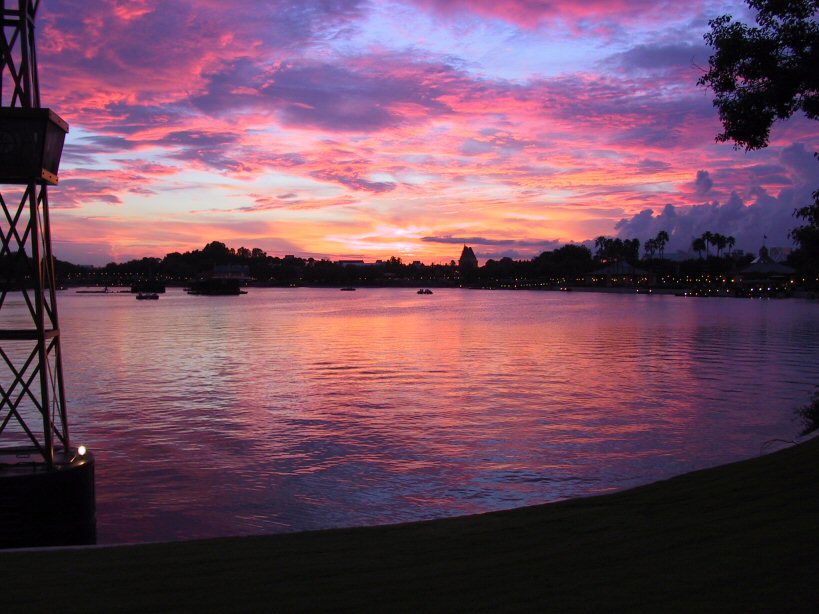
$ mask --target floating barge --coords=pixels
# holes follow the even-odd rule
[[[188,294],[196,295],[217,296],[233,296],[248,293],[241,288],[241,282],[239,279],[225,278],[208,278],[197,282],[187,289]]]

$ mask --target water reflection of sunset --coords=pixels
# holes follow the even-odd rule
[[[98,496],[101,542],[263,532],[391,522],[497,509],[606,491],[757,453],[762,441],[794,434],[790,410],[800,404],[815,380],[819,339],[809,304],[797,302],[713,301],[663,297],[532,292],[489,292],[440,289],[430,296],[417,296],[414,289],[361,289],[353,294],[331,289],[255,289],[239,298],[192,297],[172,289],[155,304],[141,307],[130,295],[61,297],[69,398],[75,435],[90,444],[100,462]],[[144,504],[137,514],[130,504],[136,493]]]

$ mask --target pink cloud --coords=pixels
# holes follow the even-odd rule
[[[360,201],[348,196],[343,196],[332,198],[319,198],[309,195],[300,195],[293,193],[275,195],[251,193],[246,195],[253,199],[254,204],[235,208],[226,211],[246,213],[255,213],[279,210],[299,211],[324,209],[338,207],[346,207],[355,205]],[[226,209],[212,209],[208,210],[192,210],[191,214],[205,213],[224,214]]]
[[[187,245],[218,238],[216,217],[228,228],[240,218],[280,222],[287,216],[293,242],[326,253],[363,253],[394,248],[424,254],[443,253],[444,245],[421,237],[471,237],[497,241],[497,249],[524,250],[527,241],[580,240],[613,230],[617,220],[657,218],[668,202],[680,208],[728,203],[733,191],[745,204],[776,201],[781,206],[812,180],[800,152],[788,148],[798,142],[807,151],[819,144],[817,126],[798,119],[778,126],[770,149],[751,158],[713,141],[719,127],[708,93],[696,87],[697,70],[691,63],[707,50],[685,27],[668,38],[670,18],[698,24],[700,3],[588,2],[425,0],[410,1],[456,35],[460,23],[526,30],[561,25],[591,37],[606,51],[584,71],[509,81],[459,57],[426,51],[421,38],[396,41],[394,46],[357,40],[378,5],[366,2],[139,1],[55,0],[43,4],[38,19],[40,69],[44,100],[71,123],[59,186],[52,200],[66,214],[79,215],[89,203],[115,205],[123,217],[111,221],[110,242],[138,248],[177,240]],[[172,191],[200,196],[205,184],[214,203],[198,205],[194,216],[207,214],[208,223],[192,224],[190,232],[217,233],[194,240],[175,218],[191,214],[182,195],[167,216],[178,232],[151,238],[147,225],[116,233],[114,227],[139,217],[139,197]],[[632,44],[608,46],[618,28],[644,34]],[[355,208],[355,223],[339,221],[338,207]],[[376,240],[384,224],[394,232]],[[650,37],[641,27],[658,24]]]

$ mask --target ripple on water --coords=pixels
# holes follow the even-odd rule
[[[224,300],[193,297],[171,288],[160,300],[144,306],[131,297],[60,294],[60,310],[69,412],[74,440],[90,444],[97,456],[98,530],[101,542],[176,539],[407,521],[525,505],[611,490],[758,453],[761,442],[795,435],[792,409],[805,403],[819,377],[819,304],[799,301],[683,300],[675,297],[535,292],[484,292],[442,289],[425,298],[403,289],[363,289],[354,293],[315,289],[251,289],[248,295]]]

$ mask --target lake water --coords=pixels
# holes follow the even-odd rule
[[[299,289],[253,289],[241,297],[200,297],[173,288],[158,301],[135,301],[132,295],[59,294],[68,411],[74,445],[86,443],[96,458],[99,543],[166,540],[401,522],[516,507],[625,488],[704,467],[757,455],[769,439],[792,439],[800,429],[792,411],[808,401],[819,379],[819,303],[799,300],[770,301],[611,294],[438,289],[424,297],[409,289]]]

